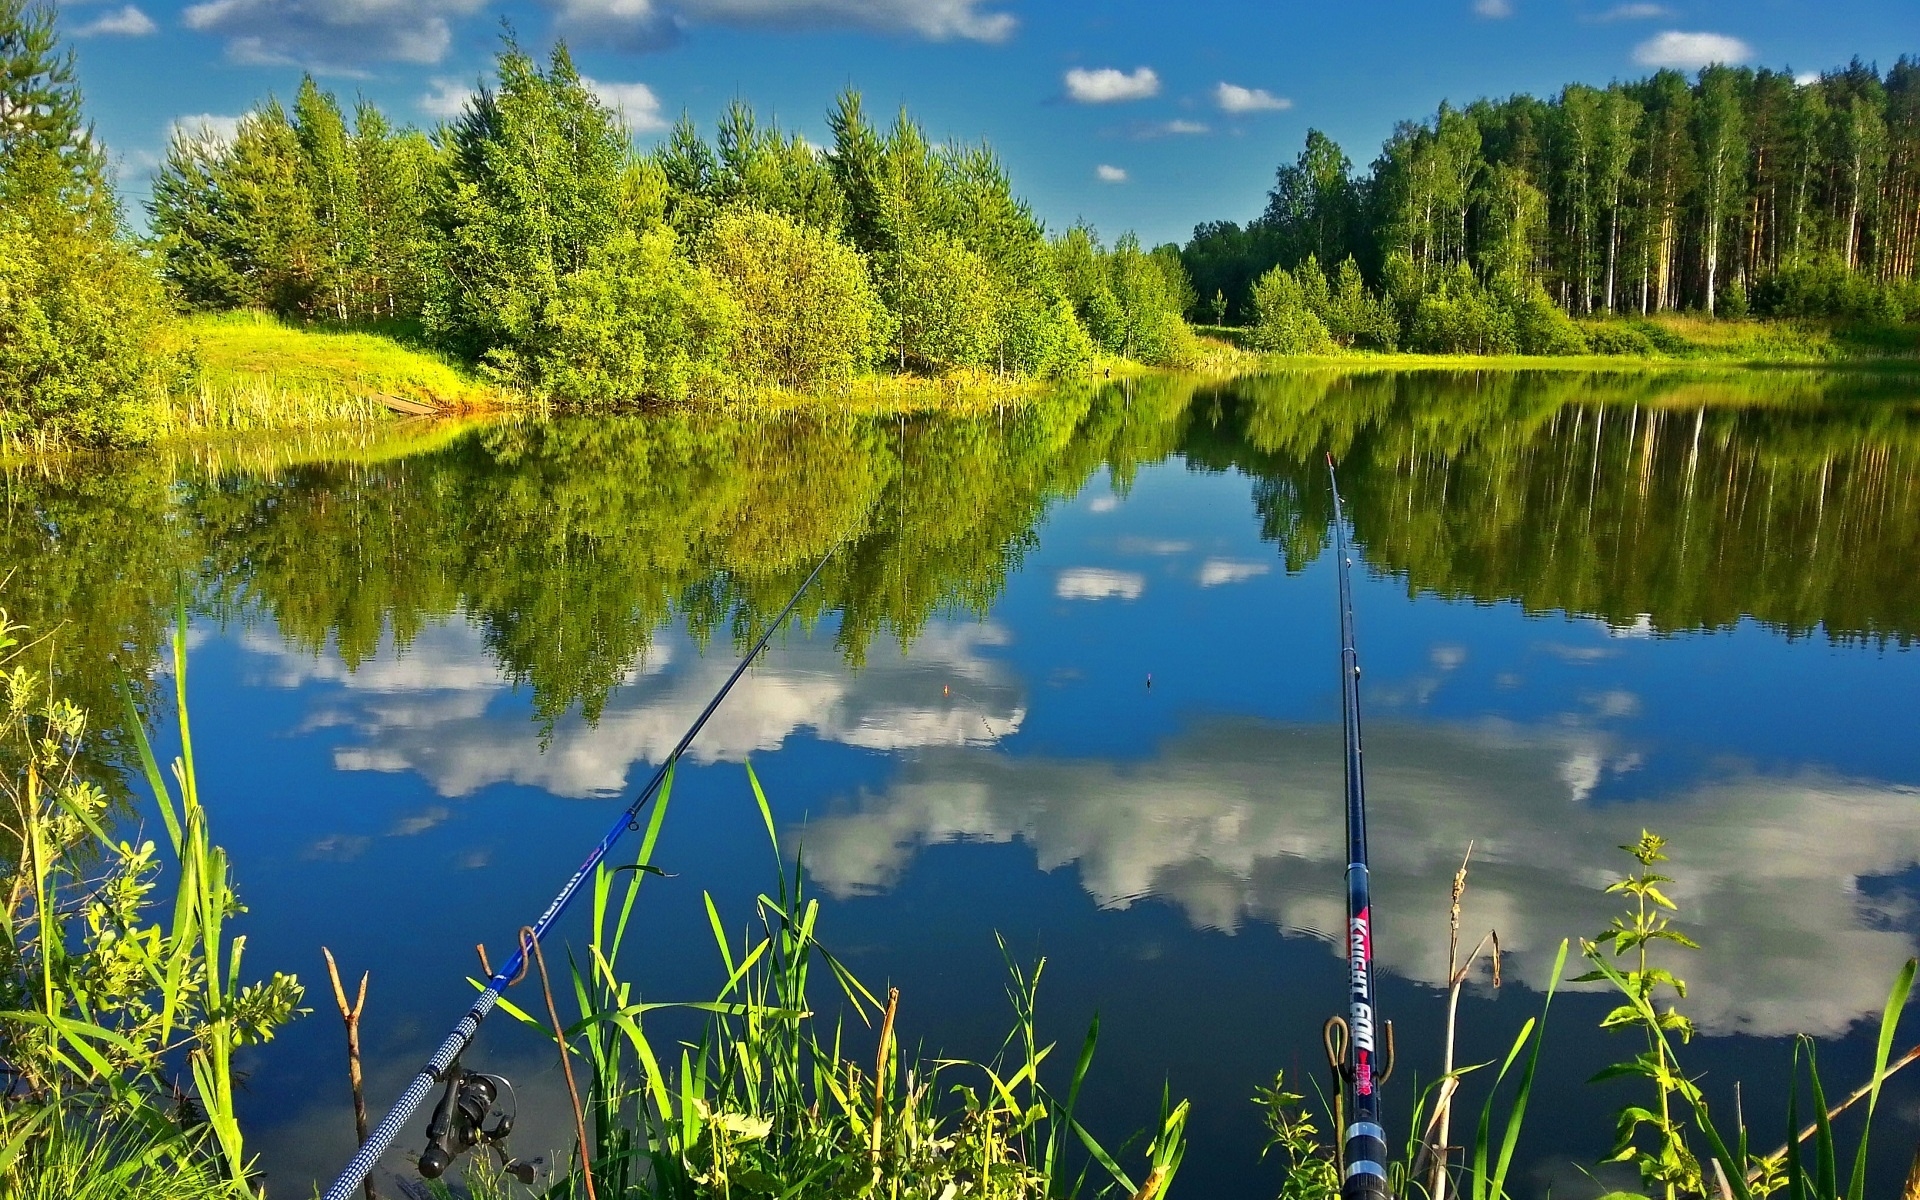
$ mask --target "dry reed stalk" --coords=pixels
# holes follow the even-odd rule
[[[870,1149],[876,1164],[880,1154],[883,1135],[884,1096],[886,1083],[887,1066],[892,1048],[893,1033],[899,997],[899,988],[890,988],[879,1039],[874,1079],[873,1119],[870,1130]]]
[[[359,1034],[359,1021],[364,1007],[370,972],[363,972],[354,1004],[349,1006],[336,962],[330,948],[322,947],[335,999],[345,1025],[349,1075],[358,1143],[365,1144],[368,1134],[368,1118],[364,1097]],[[378,1200],[375,1183],[370,1173],[362,1183],[366,1200]]]
[[[1423,1134],[1412,1172],[1417,1179],[1424,1168],[1430,1170],[1429,1194],[1433,1200],[1446,1200],[1449,1178],[1451,1103],[1458,1089],[1458,1077],[1454,1073],[1458,1003],[1463,986],[1483,952],[1491,948],[1492,981],[1495,988],[1501,986],[1500,949],[1497,931],[1489,930],[1476,945],[1463,964],[1457,960],[1463,900],[1473,845],[1471,841],[1452,882],[1449,916],[1449,987],[1447,1016],[1445,1021],[1442,1081],[1437,1092],[1434,1111]]]

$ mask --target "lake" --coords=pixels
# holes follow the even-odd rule
[[[1679,924],[1703,945],[1670,955],[1700,1033],[1682,1059],[1727,1113],[1735,1079],[1757,1141],[1783,1135],[1793,1034],[1814,1034],[1830,1093],[1865,1081],[1878,1012],[1920,929],[1920,383],[1896,374],[1805,371],[1304,373],[1232,381],[1147,377],[962,416],[898,418],[824,409],[755,421],[692,415],[512,423],[354,440],[297,466],[274,449],[185,451],[5,474],[6,609],[55,638],[61,688],[96,714],[91,770],[114,779],[131,761],[113,684],[125,669],[169,731],[163,644],[178,588],[189,597],[191,705],[202,791],[245,900],[248,974],[298,971],[315,1012],[246,1058],[245,1122],[277,1196],[303,1196],[345,1162],[353,1143],[342,1047],[319,947],[372,978],[363,1033],[376,1118],[471,999],[476,941],[504,954],[821,555],[834,554],[787,629],[715,717],[681,769],[627,967],[651,999],[706,999],[723,977],[702,897],[738,932],[796,855],[824,904],[819,935],[871,988],[899,987],[902,1040],[926,1054],[992,1055],[1011,1024],[999,938],[1022,966],[1046,958],[1039,1017],[1068,1059],[1097,1011],[1101,1036],[1081,1117],[1112,1145],[1155,1118],[1164,1084],[1195,1107],[1175,1196],[1272,1195],[1255,1086],[1326,1080],[1320,1024],[1344,1004],[1341,749],[1328,452],[1337,456],[1353,534],[1382,1013],[1396,1023],[1399,1063],[1385,1100],[1396,1139],[1440,1059],[1450,882],[1471,843],[1463,935],[1499,931],[1504,986],[1477,972],[1460,1012],[1461,1061],[1494,1059],[1539,1007],[1557,945],[1605,929],[1628,843],[1648,828],[1668,838]],[[1641,1043],[1597,1028],[1611,997],[1583,983],[1556,998],[1520,1158],[1519,1195],[1597,1195],[1618,1107],[1646,1099],[1631,1083],[1586,1081]],[[550,1044],[496,1015],[472,1059],[512,1077],[521,1092],[520,1153],[566,1144],[571,1122]],[[1893,1189],[1920,1138],[1920,1078],[1899,1077],[1876,1116],[1876,1187]],[[778,820],[777,860],[740,765],[751,758]],[[1455,1140],[1470,1133],[1490,1071],[1470,1078]],[[422,1143],[411,1134],[387,1161],[400,1172]]]

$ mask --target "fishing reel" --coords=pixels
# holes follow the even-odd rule
[[[418,1169],[423,1178],[439,1178],[460,1155],[481,1145],[492,1149],[504,1171],[530,1187],[545,1170],[544,1159],[537,1157],[525,1160],[510,1158],[501,1144],[511,1132],[517,1115],[517,1099],[510,1081],[501,1076],[460,1069],[457,1062],[448,1074],[446,1088],[427,1127],[428,1146],[419,1158]],[[496,1108],[503,1089],[512,1102],[512,1111],[501,1112],[490,1126],[485,1122]]]

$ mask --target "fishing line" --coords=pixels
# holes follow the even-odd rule
[[[491,976],[481,993],[325,1193],[322,1200],[349,1200],[433,1089],[449,1079],[450,1072],[505,988],[525,970],[530,940],[524,936],[515,951]],[[741,677],[782,626],[834,554],[830,548],[767,627],[644,786],[530,928],[531,940],[541,942],[606,855],[627,831],[638,827],[638,814],[660,789],[667,775]]]
[[[1350,1120],[1341,1132],[1343,1144],[1341,1189],[1344,1200],[1386,1200],[1390,1195],[1386,1141],[1381,1119],[1378,1086],[1384,1079],[1376,1039],[1373,949],[1359,696],[1360,671],[1354,634],[1350,578],[1351,556],[1346,539],[1343,508],[1332,454],[1326,456],[1334,504],[1334,524],[1340,619],[1345,798],[1348,841],[1348,946],[1350,989],[1344,1044],[1340,1049],[1340,1072],[1350,1096]],[[1335,1052],[1330,1021],[1328,1044],[1330,1058]]]

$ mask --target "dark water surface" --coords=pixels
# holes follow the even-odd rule
[[[469,999],[475,941],[503,948],[544,903],[818,556],[845,538],[802,613],[714,720],[682,771],[629,967],[651,999],[703,999],[722,979],[701,897],[742,928],[775,869],[740,763],[750,755],[774,803],[784,855],[802,854],[825,904],[821,934],[874,988],[900,987],[902,1030],[928,1053],[991,1054],[1010,1025],[996,931],[1020,960],[1046,956],[1041,1021],[1070,1048],[1097,1010],[1103,1033],[1082,1115],[1111,1144],[1155,1117],[1163,1081],[1195,1105],[1177,1196],[1270,1196],[1252,1090],[1275,1073],[1322,1073],[1319,1025],[1342,1002],[1342,856],[1335,594],[1323,454],[1337,454],[1365,569],[1356,579],[1383,1008],[1400,1030],[1389,1117],[1405,1125],[1413,1081],[1438,1070],[1449,880],[1473,842],[1467,929],[1496,928],[1509,954],[1501,992],[1477,985],[1462,1008],[1463,1060],[1495,1057],[1538,1006],[1558,942],[1604,929],[1624,843],[1648,827],[1669,837],[1682,923],[1704,946],[1676,957],[1701,1034],[1684,1057],[1726,1111],[1735,1079],[1758,1141],[1783,1133],[1791,1034],[1817,1034],[1830,1091],[1849,1090],[1869,1069],[1872,1023],[1920,921],[1920,383],[1881,375],[1782,372],[1750,375],[1308,375],[1213,384],[1160,378],[960,420],[818,415],[752,423],[689,416],[497,426],[433,439],[423,452],[357,451],[334,463],[248,470],[155,458],[119,462],[112,477],[15,472],[6,478],[4,607],[59,636],[61,685],[107,724],[97,769],[126,765],[110,661],[128,663],[151,696],[177,577],[193,594],[192,706],[202,790],[247,904],[248,972],[298,971],[317,1012],[247,1059],[246,1121],[279,1196],[302,1196],[352,1149],[340,1040],[318,947],[373,975],[365,1027],[372,1106],[381,1111]],[[1521,1164],[1524,1195],[1585,1196],[1633,1085],[1585,1081],[1637,1042],[1596,1029],[1610,1002],[1588,985],[1557,1000]],[[521,1084],[521,1153],[562,1142],[568,1122],[550,1049],[496,1016],[477,1055]],[[1890,1190],[1920,1136],[1920,1081],[1902,1081],[1882,1104],[1874,1170]]]

